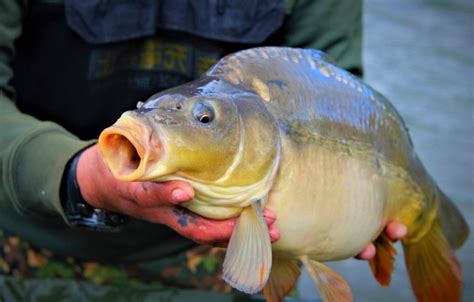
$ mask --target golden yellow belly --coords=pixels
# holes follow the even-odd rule
[[[274,210],[277,216],[276,223],[281,233],[281,239],[272,246],[274,251],[287,253],[293,256],[308,255],[315,260],[323,261],[341,259],[356,255],[369,242],[377,237],[387,216],[387,186],[375,161],[370,159],[333,150],[327,146],[322,146],[315,144],[298,144],[285,140],[283,144],[283,150],[280,169],[275,183],[270,194],[267,206]]]

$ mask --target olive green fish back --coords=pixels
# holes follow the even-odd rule
[[[405,126],[399,115],[393,107],[385,98],[351,74],[333,65],[324,53],[317,50],[268,47],[242,51],[225,57],[208,71],[207,75],[223,79],[246,90],[256,92],[275,118],[280,129],[296,142],[305,143],[315,142],[322,138],[338,144],[347,145],[362,151],[370,150],[380,155],[388,162],[407,169],[413,161],[412,155],[412,145]]]

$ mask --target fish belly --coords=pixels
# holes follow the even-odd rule
[[[354,256],[362,250],[365,245],[376,238],[381,231],[386,218],[387,200],[387,187],[375,161],[368,156],[356,156],[314,144],[297,144],[284,142],[282,150],[282,160],[275,184],[271,191],[267,205],[276,212],[277,218],[276,224],[282,234],[279,241],[273,245],[273,250],[294,257],[305,255],[319,261],[343,259]]]

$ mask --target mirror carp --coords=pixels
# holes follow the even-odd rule
[[[406,264],[414,293],[419,301],[460,301],[462,292],[462,273],[452,250],[461,246],[468,236],[468,226],[454,204],[439,188],[427,172],[416,154],[406,126],[393,106],[379,93],[351,74],[335,66],[325,54],[317,50],[273,47],[264,47],[241,51],[224,57],[197,80],[156,94],[143,103],[139,103],[136,110],[125,112],[116,123],[102,132],[99,139],[99,146],[106,163],[115,177],[123,181],[154,181],[183,180],[191,183],[195,191],[195,199],[183,205],[190,211],[215,220],[239,216],[229,243],[223,267],[223,277],[232,287],[247,293],[255,293],[263,290],[268,301],[282,301],[296,283],[301,263],[306,267],[325,301],[352,301],[352,294],[345,280],[321,262],[345,259],[355,256],[370,242],[375,242],[377,254],[369,263],[375,277],[381,285],[388,286],[396,252],[391,241],[383,233],[384,224],[394,220],[405,224],[409,232],[402,242]],[[272,245],[262,213],[263,207],[269,207],[277,214],[276,226],[280,231],[281,239]]]

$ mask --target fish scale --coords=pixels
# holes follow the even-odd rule
[[[305,127],[318,127],[318,134],[330,138],[343,138],[372,143],[376,142],[378,146],[385,145],[386,152],[395,153],[393,157],[403,158],[411,146],[408,138],[405,134],[405,126],[399,115],[392,106],[386,106],[387,101],[380,95],[367,86],[362,84],[356,77],[324,61],[328,57],[323,53],[312,50],[303,50],[299,56],[304,56],[310,59],[316,64],[312,65],[302,60],[296,63],[289,59],[293,50],[289,48],[277,48],[277,50],[267,48],[258,52],[252,52],[249,56],[245,51],[222,60],[206,74],[210,76],[220,76],[225,79],[234,77],[234,71],[239,69],[239,74],[246,74],[248,78],[240,80],[239,85],[246,89],[252,89],[250,77],[257,78],[266,83],[271,83],[277,81],[284,83],[283,87],[272,85],[272,102],[264,103],[276,118],[291,121],[307,121],[314,124]],[[400,140],[395,144],[389,141],[389,136],[384,135],[380,137],[375,135],[390,131],[400,131],[395,136]],[[374,117],[376,121],[375,128],[391,128],[386,130],[376,131],[366,124],[370,116]],[[342,82],[343,78],[353,85],[347,85]],[[271,62],[271,71],[268,70],[268,65],[264,62]],[[358,110],[357,114],[351,116],[354,109]],[[298,109],[299,103],[305,110]],[[347,138],[348,130],[352,135]],[[315,102],[314,97],[320,98]],[[337,74],[340,80],[335,79]],[[291,98],[287,97],[291,92]]]

